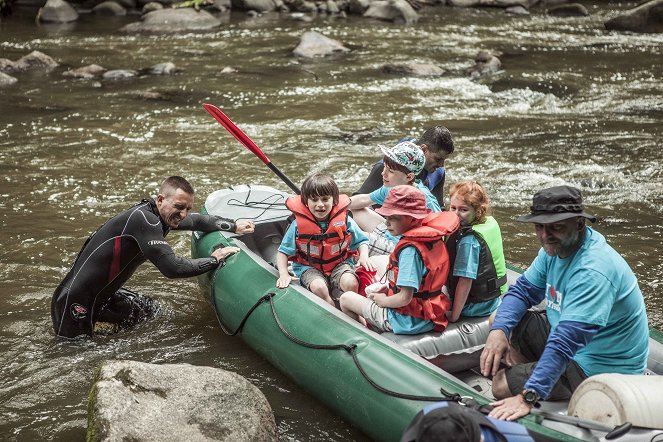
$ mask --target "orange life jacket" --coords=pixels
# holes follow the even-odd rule
[[[324,232],[320,225],[308,208],[301,200],[299,195],[291,197],[286,200],[286,205],[294,214],[297,224],[297,234],[295,239],[296,249],[296,255],[288,259],[298,263],[316,268],[326,275],[330,275],[335,267],[343,261],[355,254],[349,249],[352,239],[352,235],[348,230],[348,207],[350,203],[350,198],[343,194],[339,196],[339,203],[333,207],[329,217],[327,228]]]
[[[449,274],[449,257],[444,239],[457,230],[459,226],[459,219],[454,212],[445,212],[431,213],[424,219],[422,225],[404,233],[390,256],[390,261],[387,269],[388,297],[399,291],[396,285],[398,277],[398,260],[400,252],[407,246],[414,246],[418,251],[427,270],[421,282],[418,291],[414,294],[410,303],[405,306],[393,309],[398,313],[432,321],[435,325],[435,330],[442,331],[446,328],[448,321],[446,313],[451,307],[450,299],[441,291]]]

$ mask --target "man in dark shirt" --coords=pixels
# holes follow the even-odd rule
[[[95,323],[99,321],[129,326],[150,315],[151,301],[147,298],[121,288],[142,263],[149,259],[167,278],[179,278],[195,276],[214,269],[228,256],[239,251],[238,247],[226,247],[215,250],[209,258],[189,259],[176,256],[164,238],[170,230],[194,230],[206,232],[221,230],[249,233],[253,231],[255,225],[249,221],[234,222],[221,217],[191,213],[194,197],[194,189],[188,181],[178,176],[171,176],[162,183],[157,197],[147,199],[110,219],[92,234],[83,246],[70,270],[55,291],[52,299],[51,314],[56,335],[67,338],[73,338],[79,335],[93,336]]]
[[[432,194],[436,197],[440,206],[444,209],[444,194],[445,172],[444,165],[446,158],[454,152],[454,145],[452,136],[449,130],[443,126],[435,126],[426,130],[416,143],[420,146],[425,155],[425,161],[424,168],[421,173],[415,178],[421,181],[430,189]],[[360,188],[355,194],[369,194],[383,185],[382,175],[383,163],[380,161],[375,163],[369,175]]]

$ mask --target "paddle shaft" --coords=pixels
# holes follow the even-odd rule
[[[299,188],[279,169],[274,165],[259,147],[216,106],[206,103],[202,105],[226,130],[250,151],[255,155],[287,185],[291,189],[297,194],[301,193]]]
[[[608,441],[620,437],[632,429],[632,424],[628,422],[614,427],[595,421],[582,419],[574,416],[569,416],[552,413],[540,410],[532,410],[531,413],[542,417],[542,418],[556,421],[573,425],[590,430],[595,430],[608,433],[605,437]]]

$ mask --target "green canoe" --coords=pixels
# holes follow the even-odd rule
[[[375,440],[397,442],[411,420],[425,405],[459,395],[466,401],[471,398],[479,404],[490,403],[490,381],[477,374],[478,356],[488,331],[487,320],[481,319],[453,324],[446,332],[412,336],[380,335],[370,331],[295,283],[283,290],[275,287],[278,274],[274,266],[276,252],[286,227],[289,212],[284,205],[287,194],[265,186],[239,186],[214,192],[207,199],[203,212],[235,219],[251,219],[256,221],[256,232],[250,235],[238,236],[226,232],[194,233],[192,239],[192,257],[207,257],[216,248],[228,245],[238,246],[242,252],[230,257],[224,266],[213,272],[199,276],[199,282],[227,333],[236,332],[245,342],[277,368],[336,412]],[[537,440],[591,440],[604,436],[606,432],[592,431],[574,424],[530,415],[520,420]],[[650,367],[655,373],[663,374],[663,335],[652,331]],[[634,428],[618,440],[650,440],[663,431]],[[566,412],[566,403],[544,402],[542,408],[550,413]],[[510,269],[510,282],[518,276],[516,269]]]

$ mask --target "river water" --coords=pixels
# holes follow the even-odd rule
[[[0,58],[16,59],[38,49],[64,65],[49,75],[21,75],[17,85],[0,90],[0,225],[3,231],[0,264],[0,440],[82,440],[85,436],[87,396],[94,370],[103,360],[116,358],[158,363],[185,363],[214,366],[239,372],[257,385],[270,399],[282,440],[361,440],[365,437],[287,379],[236,338],[225,338],[194,280],[166,280],[150,265],[142,266],[128,287],[154,297],[164,308],[156,319],[129,332],[73,343],[55,340],[50,324],[50,297],[89,233],[108,218],[154,192],[165,175],[178,174],[188,177],[197,189],[196,209],[210,192],[226,185],[259,183],[284,187],[257,159],[234,140],[200,106],[205,101],[221,107],[295,183],[314,171],[332,172],[345,193],[356,189],[379,154],[378,143],[392,144],[405,135],[415,136],[433,124],[445,124],[454,133],[457,151],[448,162],[448,184],[463,178],[478,178],[490,192],[496,217],[503,228],[508,261],[527,264],[539,248],[532,229],[513,220],[528,210],[533,192],[543,187],[565,183],[581,187],[590,211],[601,217],[596,227],[634,268],[645,296],[651,325],[663,327],[661,235],[663,228],[663,142],[663,34],[631,35],[604,32],[602,22],[635,3],[588,4],[590,18],[553,18],[536,9],[532,16],[508,16],[500,9],[429,8],[415,27],[405,27],[353,18],[342,20],[319,18],[308,24],[270,15],[248,20],[244,14],[230,15],[218,32],[169,35],[126,35],[117,30],[137,17],[112,18],[83,16],[79,22],[62,27],[35,26],[34,11],[22,9],[0,23]],[[172,76],[147,76],[125,81],[74,80],[61,76],[62,69],[95,63],[110,69],[140,69],[170,60],[183,70]],[[305,30],[316,30],[353,48],[350,54],[302,62],[288,55]],[[380,72],[383,63],[413,61],[437,63],[448,72],[440,78],[400,78]],[[479,49],[502,51],[503,72],[473,81],[465,73]],[[178,254],[189,254],[190,236],[176,233],[168,237]],[[226,65],[239,70],[231,76],[219,73]],[[159,99],[144,99],[146,91],[160,93]]]

